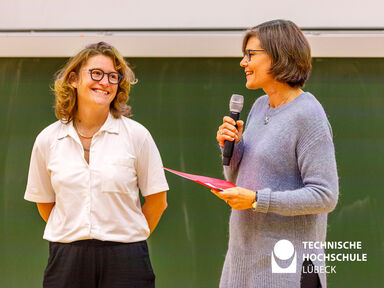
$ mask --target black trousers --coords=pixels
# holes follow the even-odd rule
[[[44,275],[43,288],[50,288],[132,288],[155,288],[155,277],[151,265],[146,241],[131,243],[124,243],[94,240],[83,240],[70,243],[65,243],[49,242],[49,260]]]
[[[301,273],[301,288],[321,288],[320,280],[318,274],[314,272],[313,271],[313,265],[312,261],[308,260],[305,260],[303,263],[302,269],[304,268],[305,271],[312,271],[309,273]]]

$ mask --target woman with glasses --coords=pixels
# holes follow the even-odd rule
[[[263,287],[267,288],[280,287],[326,287],[325,266],[322,255],[324,250],[315,248],[311,245],[305,245],[305,241],[322,242],[326,240],[327,214],[335,209],[338,199],[338,179],[332,131],[323,107],[311,93],[302,90],[311,70],[310,46],[299,28],[292,21],[274,20],[259,25],[247,31],[243,40],[243,48],[244,56],[240,63],[244,70],[247,89],[262,89],[267,94],[256,99],[250,112],[243,132],[243,121],[235,121],[229,117],[225,117],[217,132],[217,141],[222,148],[225,141],[235,141],[234,153],[229,166],[223,168],[227,179],[235,182],[237,187],[214,193],[232,207],[230,226],[229,246],[224,265],[220,282],[221,288],[242,287]],[[304,255],[322,256],[309,258]]]
[[[43,238],[49,241],[49,260],[45,271],[43,287],[82,287],[154,287],[155,279],[150,262],[146,240],[155,228],[167,206],[166,193],[168,189],[159,152],[148,130],[134,120],[127,118],[130,114],[130,108],[127,104],[130,88],[136,81],[134,74],[123,58],[115,48],[103,41],[88,46],[68,61],[66,65],[58,72],[54,87],[56,99],[55,111],[58,121],[45,128],[36,138],[32,153],[25,199],[36,203],[40,214],[47,223]],[[140,205],[139,190],[145,199],[144,206]]]

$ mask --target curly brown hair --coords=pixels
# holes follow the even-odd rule
[[[245,52],[246,46],[249,39],[254,36],[259,39],[261,46],[272,60],[270,72],[277,81],[289,84],[292,87],[303,87],[310,74],[311,68],[311,52],[309,44],[299,27],[291,21],[278,19],[262,23],[246,31],[246,33],[243,39],[243,52]]]
[[[115,68],[122,76],[116,95],[110,105],[110,110],[113,117],[118,118],[122,115],[129,117],[131,114],[131,107],[126,104],[128,102],[131,85],[137,83],[134,73],[122,56],[112,45],[104,42],[97,42],[89,45],[67,61],[64,67],[57,72],[53,90],[55,95],[55,114],[58,119],[64,123],[68,123],[73,120],[77,107],[77,89],[71,85],[72,75],[77,75],[82,67],[88,60],[90,58],[97,55],[104,55],[110,57],[113,61]]]

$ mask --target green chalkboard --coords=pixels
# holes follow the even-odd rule
[[[341,59],[319,58],[313,60],[313,71],[305,89],[315,94],[325,108],[333,128],[340,183],[340,199],[336,210],[329,215],[328,240],[341,241],[362,241],[362,253],[367,253],[367,262],[336,262],[337,273],[328,275],[328,287],[376,287],[383,283],[384,231],[384,195],[383,191],[384,159],[384,59]],[[228,109],[228,102],[232,93],[244,94],[245,98],[244,120],[254,100],[263,92],[247,90],[244,86],[245,82],[243,70],[239,65],[239,59],[229,58],[137,58],[129,60],[139,80],[132,90],[130,102],[133,108],[133,118],[147,127],[151,132],[161,153],[165,166],[178,170],[222,178],[218,147],[215,140],[217,126]],[[60,58],[0,58],[0,282],[0,287],[41,287],[43,272],[48,258],[48,244],[42,237],[45,222],[40,218],[34,204],[23,200],[31,150],[35,137],[42,129],[55,120],[53,110],[54,98],[49,89],[53,82],[53,75],[67,60]],[[202,186],[186,181],[173,175],[166,174],[171,188],[168,195],[168,207],[157,229],[149,240],[151,258],[157,277],[157,287],[164,288],[180,287],[193,288],[218,287],[219,279],[228,241],[228,219],[230,211],[226,205]]]

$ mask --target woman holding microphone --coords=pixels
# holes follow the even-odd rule
[[[235,121],[229,117],[224,117],[223,122],[218,129],[216,138],[220,146],[224,147],[224,141],[235,141],[234,153],[229,166],[223,168],[227,179],[235,182],[238,187],[227,189],[222,192],[212,191],[233,208],[230,220],[230,230],[229,245],[219,286],[225,288],[237,287],[241,288],[262,287],[268,288],[281,287],[326,287],[326,278],[324,273],[302,273],[315,270],[307,268],[324,266],[325,262],[319,261],[302,260],[305,254],[322,254],[324,250],[304,249],[303,241],[326,241],[327,214],[335,208],[338,200],[338,179],[332,131],[323,108],[316,98],[311,93],[301,90],[311,71],[310,46],[299,28],[292,21],[274,20],[259,25],[247,31],[243,41],[244,56],[239,65],[244,68],[247,89],[262,89],[266,94],[256,100],[250,112],[243,132],[243,121]],[[278,241],[284,239],[292,243],[297,259],[295,273],[273,273],[272,266],[274,246]]]
[[[140,124],[126,117],[130,115],[130,108],[127,104],[131,85],[136,82],[135,75],[118,51],[108,43],[100,42],[88,46],[72,58],[67,63],[59,72],[56,79],[54,89],[56,100],[55,110],[58,121],[47,127],[37,136],[32,153],[25,199],[36,203],[41,216],[47,223],[43,238],[49,241],[49,258],[44,277],[43,287],[65,288],[69,287],[74,288],[154,287],[155,277],[150,262],[146,240],[155,228],[167,206],[166,197],[167,184],[162,167],[162,162],[156,146],[148,130]],[[139,189],[145,200],[145,204],[141,206],[139,196]]]

